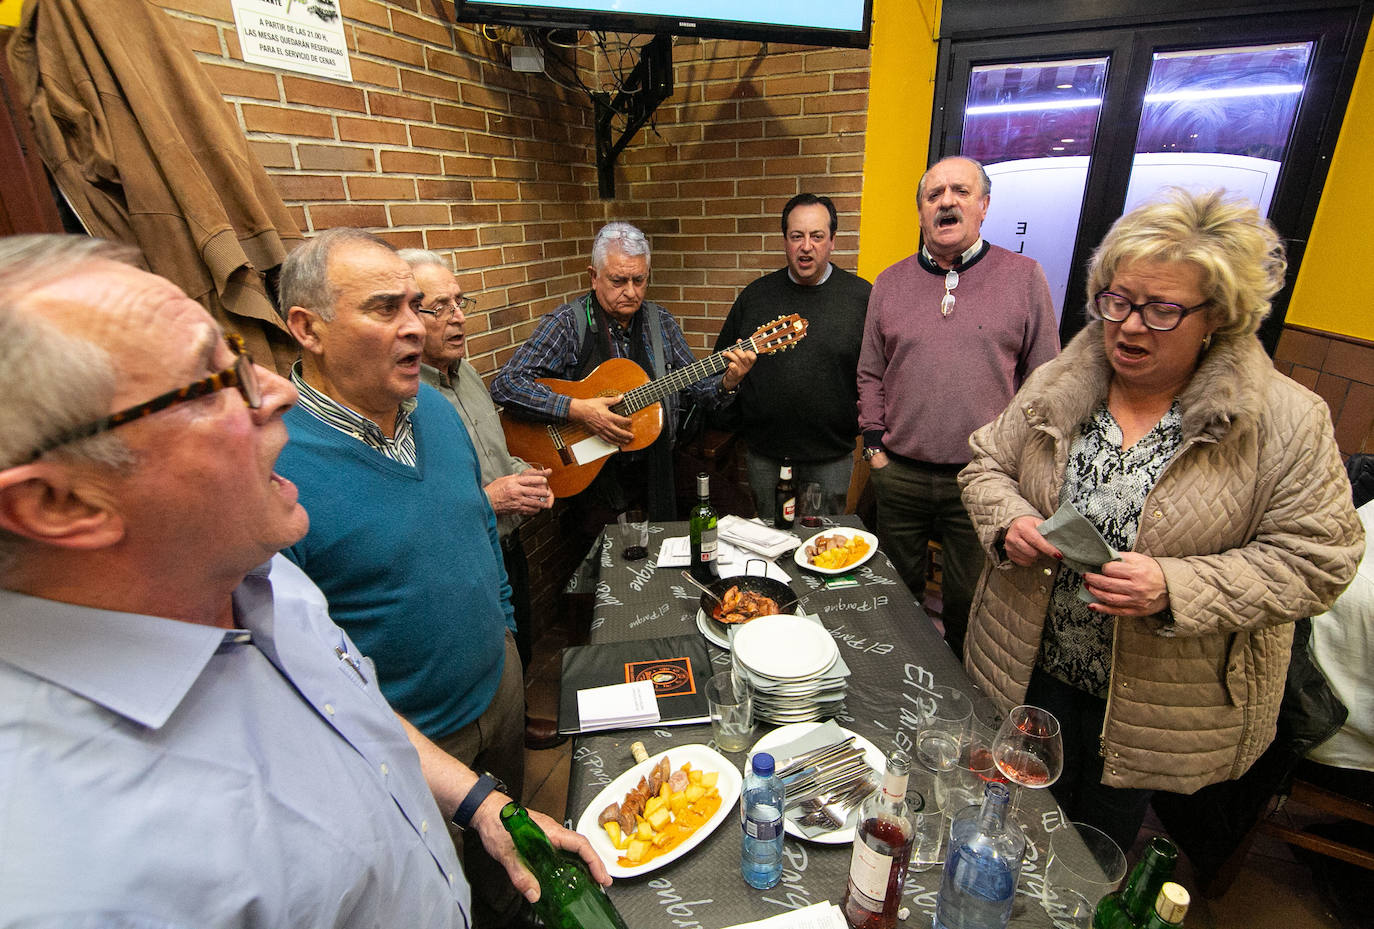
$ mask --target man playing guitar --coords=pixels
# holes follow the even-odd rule
[[[622,358],[635,362],[648,376],[659,379],[697,363],[676,321],[664,307],[644,300],[650,265],[650,247],[642,231],[627,223],[616,222],[605,225],[595,238],[589,270],[591,291],[544,316],[530,339],[521,346],[492,382],[491,395],[512,416],[540,423],[578,423],[596,437],[615,447],[637,449],[610,454],[588,487],[571,498],[578,512],[578,529],[590,535],[630,506],[643,507],[654,520],[676,519],[671,452],[680,394],[671,391],[662,398],[662,431],[644,448],[636,441],[635,422],[611,409],[624,399],[624,388],[608,395],[575,397],[555,391],[538,379],[582,380],[608,360]],[[681,386],[681,394],[709,409],[732,401],[736,388],[757,358],[754,350],[723,351],[724,371]],[[556,468],[558,461],[540,461]]]

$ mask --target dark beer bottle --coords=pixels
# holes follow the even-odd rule
[[[774,524],[776,528],[790,530],[794,527],[796,514],[796,492],[793,477],[793,469],[790,463],[786,459],[780,469],[780,474],[775,493],[775,509]]]

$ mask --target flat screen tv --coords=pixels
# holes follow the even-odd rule
[[[782,42],[826,46],[867,47],[870,37],[872,0],[455,0],[457,22],[580,29],[610,32],[658,34]]]

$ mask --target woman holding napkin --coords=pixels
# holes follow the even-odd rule
[[[1002,415],[970,437],[973,459],[959,476],[965,504],[992,560],[979,581],[971,615],[965,665],[974,679],[1003,709],[1026,702],[1051,710],[1062,722],[1065,770],[1053,791],[1070,819],[1090,822],[1130,849],[1154,789],[1185,793],[1242,774],[1272,740],[1292,641],[1291,621],[1325,611],[1352,577],[1362,550],[1362,533],[1323,399],[1276,372],[1255,334],[1284,278],[1286,264],[1276,231],[1250,206],[1215,193],[1174,191],[1163,201],[1142,206],[1117,221],[1091,259],[1087,324],[1057,359],[1037,369]],[[1039,527],[1063,505],[1056,521],[1067,532],[1064,551],[1045,538]],[[1064,558],[1101,564],[1081,574],[1064,565]],[[1120,560],[1089,553],[1104,540]]]

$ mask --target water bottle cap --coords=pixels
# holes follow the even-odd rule
[[[775,761],[772,755],[766,752],[759,752],[754,755],[752,761],[753,772],[756,776],[763,777],[770,777],[774,774],[775,766]]]

